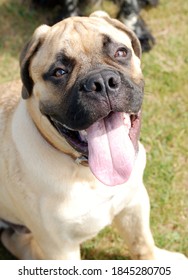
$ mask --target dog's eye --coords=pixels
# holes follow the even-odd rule
[[[58,78],[58,77],[62,77],[65,73],[66,75],[66,71],[63,69],[59,68],[54,71],[54,76]]]
[[[127,50],[124,48],[119,48],[116,52],[114,56],[116,58],[122,57],[126,57],[127,55]]]

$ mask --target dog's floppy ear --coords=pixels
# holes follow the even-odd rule
[[[96,11],[89,16],[92,17],[97,17],[105,19],[108,23],[112,25],[116,28],[126,33],[130,38],[132,45],[134,51],[136,56],[139,58],[141,58],[141,56],[142,52],[140,43],[137,37],[134,32],[127,27],[126,26],[126,25],[121,22],[120,21],[116,19],[112,19],[106,12],[102,11]]]
[[[38,50],[43,42],[46,34],[50,27],[46,25],[42,25],[36,29],[30,41],[26,44],[21,53],[20,58],[20,64],[21,72],[20,70],[21,78],[23,83],[22,94],[23,99],[25,99],[29,98],[32,92],[33,86],[33,82],[31,76],[30,78],[29,68],[31,60],[31,59]]]

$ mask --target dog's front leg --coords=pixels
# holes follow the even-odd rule
[[[148,195],[144,186],[142,184],[139,188],[135,194],[133,199],[128,206],[125,207],[115,218],[115,223],[120,231],[121,234],[125,240],[131,255],[131,259],[155,259],[154,253],[155,247],[153,238],[150,230],[149,223],[149,219],[150,207]]]
[[[151,232],[149,222],[150,211],[150,207],[149,198],[146,190],[143,184],[139,186],[139,188],[135,194],[133,199],[128,206],[123,209],[115,218],[115,223],[119,229],[128,247],[132,259],[147,260],[155,259],[158,260],[187,260],[186,256],[180,253],[168,251],[168,250],[158,248],[155,244]]]

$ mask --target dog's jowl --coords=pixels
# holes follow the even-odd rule
[[[144,83],[140,65],[141,50],[139,42],[135,35],[120,22],[109,17],[106,13],[97,12],[88,17],[74,17],[66,19],[51,27],[44,25],[39,27],[24,48],[20,57],[21,80],[1,87],[0,104],[0,133],[1,137],[0,178],[0,211],[1,241],[10,252],[20,259],[80,259],[80,244],[96,235],[102,229],[113,221],[123,237],[133,259],[184,258],[182,254],[169,252],[156,247],[149,226],[149,199],[142,180],[145,163],[145,151],[139,140]]]

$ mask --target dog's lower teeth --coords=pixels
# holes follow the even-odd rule
[[[125,114],[124,112],[123,117],[124,124],[128,131],[131,127],[131,124],[130,115],[126,113]]]
[[[84,130],[83,130],[79,131],[79,133],[80,137],[83,142],[87,142],[87,132]]]

